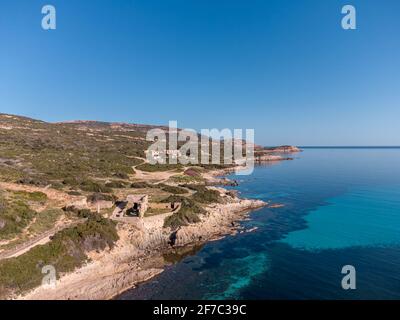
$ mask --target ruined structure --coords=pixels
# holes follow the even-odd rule
[[[138,218],[143,218],[146,211],[147,211],[148,207],[148,195],[128,195],[126,199],[127,202],[126,209],[127,214],[136,214],[140,217]]]

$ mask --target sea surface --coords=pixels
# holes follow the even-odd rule
[[[400,299],[400,148],[312,148],[295,155],[294,160],[259,166],[251,176],[231,176],[241,184],[237,188],[243,197],[259,199],[285,205],[280,208],[266,208],[253,212],[249,221],[241,222],[245,229],[259,228],[253,232],[239,234],[209,243],[181,256],[168,257],[172,262],[163,273],[149,281],[121,295],[118,299]],[[344,276],[341,272],[344,265],[353,265],[356,271],[356,290],[344,290],[341,285]]]

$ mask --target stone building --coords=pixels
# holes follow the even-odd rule
[[[136,214],[141,218],[143,218],[146,211],[147,211],[148,207],[148,195],[128,195],[126,199],[127,203],[126,207],[127,209],[127,213],[130,214]]]

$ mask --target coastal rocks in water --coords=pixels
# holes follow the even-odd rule
[[[272,208],[279,208],[284,207],[284,204],[274,203],[276,204],[271,204],[267,207]]]
[[[235,180],[231,180],[226,178],[222,178],[221,181],[221,185],[228,186],[237,186],[240,184]]]
[[[207,241],[219,236],[229,234],[236,229],[236,225],[234,222],[245,218],[250,210],[262,207],[266,205],[266,203],[260,200],[247,200],[249,199],[241,200],[235,197],[234,201],[230,202],[227,204],[218,204],[211,208],[206,216],[202,217],[202,221],[198,223],[182,227],[176,232],[175,238],[175,246],[181,246],[202,241]]]
[[[207,182],[207,185],[212,186],[218,185],[227,186],[232,186],[234,187],[239,186],[239,182],[238,184],[237,180],[231,180],[227,178],[220,178],[222,179],[217,179],[210,181]]]
[[[234,181],[229,181],[227,185],[230,186],[239,186],[239,182],[238,184],[237,180],[232,180]]]
[[[247,232],[245,233],[250,233],[255,231],[258,230],[258,227],[254,227],[245,231]]]

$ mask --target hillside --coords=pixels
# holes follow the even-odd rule
[[[13,115],[0,114],[0,297],[19,292],[38,286],[42,278],[41,267],[48,264],[55,265],[57,273],[71,271],[87,262],[89,252],[110,249],[118,238],[117,223],[111,219],[117,199],[124,199],[131,194],[147,194],[150,201],[147,213],[149,217],[167,212],[164,208],[170,199],[183,202],[180,210],[165,223],[165,227],[176,227],[199,221],[198,214],[204,212],[201,207],[212,201],[219,201],[217,193],[206,188],[201,174],[205,169],[201,167],[184,167],[180,165],[151,166],[145,163],[145,151],[150,143],[145,140],[146,132],[156,126],[88,121],[80,121],[64,123],[50,123]],[[204,185],[192,190],[184,186],[189,183],[199,183]]]
[[[50,123],[13,115],[0,114],[0,298],[17,294],[38,286],[42,278],[41,268],[46,265],[56,266],[58,277],[85,265],[93,251],[100,252],[112,249],[117,241],[122,245],[127,245],[126,240],[118,240],[126,222],[136,224],[135,220],[118,220],[118,203],[133,195],[147,195],[148,205],[141,225],[163,235],[164,239],[173,236],[179,229],[201,223],[212,224],[206,217],[214,210],[220,219],[216,205],[225,206],[231,210],[237,206],[239,211],[257,206],[264,205],[256,202],[242,202],[234,193],[209,187],[214,184],[232,183],[212,176],[222,169],[231,170],[232,166],[212,165],[185,166],[180,164],[174,165],[151,165],[145,162],[145,151],[151,143],[145,140],[147,130],[158,127],[146,125],[84,121]],[[278,148],[274,150],[257,147],[257,152],[270,161],[284,160],[281,156],[270,154],[286,151],[289,147]],[[169,208],[173,203],[179,203],[178,210],[171,212]],[[223,146],[221,142],[221,155],[223,158]],[[234,143],[244,144],[243,140]]]
[[[63,185],[74,185],[77,177],[81,179],[88,178],[104,178],[116,175],[124,175],[133,173],[132,166],[142,162],[135,157],[144,157],[144,150],[150,145],[145,140],[147,126],[93,122],[58,123],[53,124],[22,117],[0,114],[0,179],[7,181],[19,181],[23,183],[45,186],[51,184],[56,187]]]

